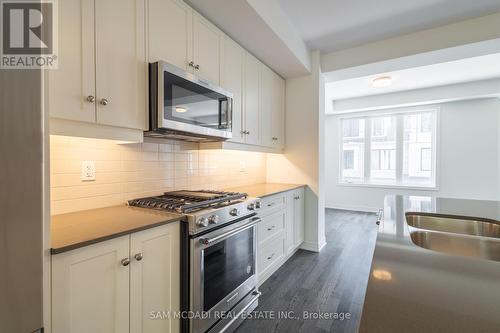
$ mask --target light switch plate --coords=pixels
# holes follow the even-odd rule
[[[95,181],[96,177],[95,161],[82,161],[81,176],[81,180],[84,181]]]

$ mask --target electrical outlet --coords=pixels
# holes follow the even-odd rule
[[[246,172],[246,161],[240,161],[239,164],[240,164],[240,168],[239,172]]]
[[[82,161],[81,176],[81,180],[84,181],[95,181],[96,176],[95,161]]]

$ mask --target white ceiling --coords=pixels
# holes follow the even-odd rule
[[[327,98],[331,100],[337,100],[349,98],[373,95],[424,88],[481,80],[500,77],[500,54],[492,54],[483,56],[468,58],[460,60],[413,68],[350,79],[330,82],[326,84],[326,90]],[[380,88],[376,88],[372,86],[372,80],[377,77],[390,75],[393,79],[393,83],[388,87]]]
[[[500,11],[500,0],[276,0],[287,15],[309,48],[327,53],[414,32]]]

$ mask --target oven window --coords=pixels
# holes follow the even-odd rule
[[[253,232],[254,228],[249,228],[225,240],[211,246],[205,249],[203,254],[204,262],[204,278],[203,282],[204,296],[204,311],[208,311],[219,302],[227,296],[250,277],[254,274],[255,270],[254,266],[253,243]]]
[[[164,74],[164,119],[216,129],[227,129],[226,116],[229,101],[227,97],[195,83],[165,71]]]

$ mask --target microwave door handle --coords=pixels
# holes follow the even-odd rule
[[[232,113],[232,99],[228,98],[220,101],[219,123],[219,128],[222,129],[228,129],[231,127],[231,123]]]
[[[246,224],[242,226],[227,232],[215,237],[211,238],[202,238],[200,239],[200,243],[204,245],[210,245],[216,242],[224,240],[240,232],[250,228],[262,221],[262,219],[260,218],[253,218],[250,223]]]

